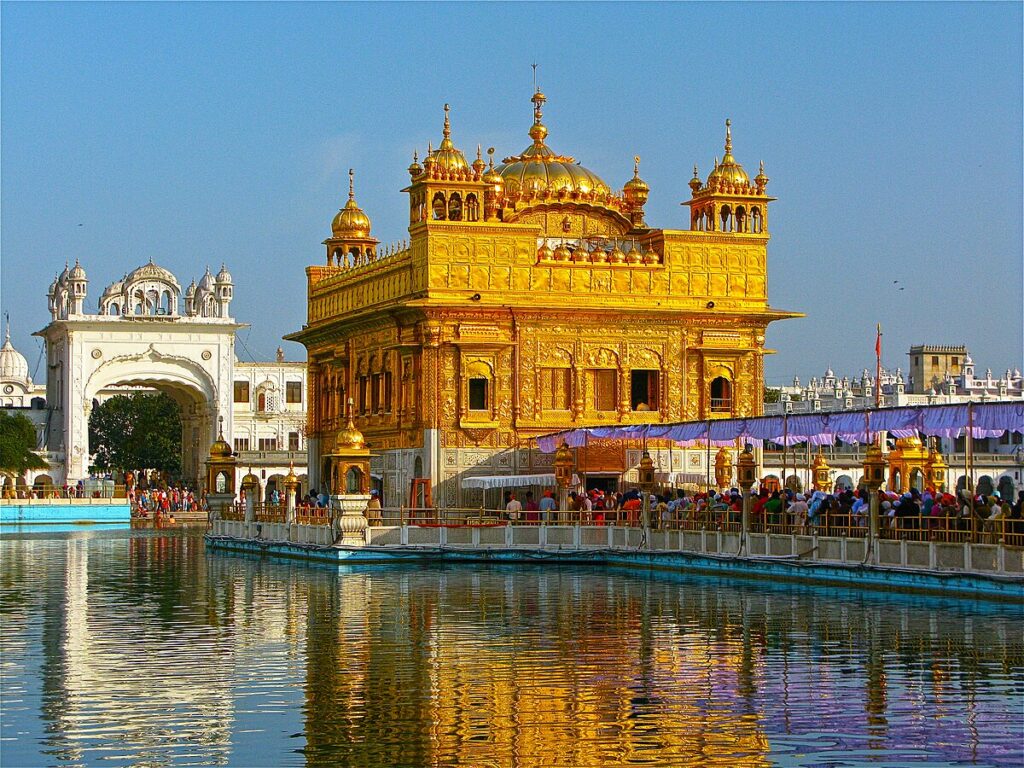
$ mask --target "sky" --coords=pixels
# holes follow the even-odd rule
[[[356,196],[383,244],[407,238],[407,170],[412,152],[440,139],[444,102],[450,103],[454,141],[467,154],[493,145],[501,158],[530,144],[532,63],[537,63],[551,148],[574,156],[616,188],[632,176],[632,156],[641,155],[641,176],[652,186],[645,219],[654,227],[687,229],[688,182],[695,162],[704,177],[722,150],[725,118],[732,120],[734,154],[753,177],[762,158],[770,181],[769,299],[772,306],[808,315],[769,326],[766,381],[777,386],[834,368],[841,376],[874,367],[875,324],[883,325],[883,363],[906,368],[911,344],[968,344],[979,370],[1024,367],[1024,248],[1022,244],[1022,3],[558,3],[487,4],[383,3],[3,3],[0,8],[0,310],[11,315],[13,343],[36,369],[42,342],[30,334],[48,324],[46,288],[67,260],[79,259],[89,274],[89,311],[106,285],[150,259],[174,272],[183,286],[224,262],[235,277],[234,316],[252,326],[239,335],[239,359],[271,359],[280,344],[289,359],[304,360],[303,347],[280,340],[305,322],[305,266],[324,262],[322,242],[347,194],[347,168],[356,170]]]

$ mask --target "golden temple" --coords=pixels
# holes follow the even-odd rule
[[[731,125],[726,121],[725,152],[704,181],[696,173],[689,182],[689,229],[659,229],[648,226],[643,212],[651,190],[640,177],[638,156],[631,176],[619,192],[577,161],[550,148],[542,111],[546,98],[538,89],[532,96],[534,118],[527,148],[495,165],[493,148],[469,161],[454,142],[449,105],[445,105],[441,142],[409,165],[409,240],[385,249],[371,234],[371,220],[356,202],[351,170],[348,199],[334,218],[322,265],[308,267],[308,322],[288,338],[302,343],[308,351],[310,482],[316,488],[326,475],[321,466],[345,420],[343,402],[354,397],[357,426],[374,450],[373,472],[382,482],[386,507],[407,503],[414,481],[434,490],[433,504],[444,507],[477,504],[481,498],[458,486],[463,474],[522,474],[551,471],[551,457],[531,449],[531,438],[563,428],[753,415],[761,413],[766,326],[772,321],[799,315],[770,308],[767,298],[768,180],[763,165],[752,181],[733,155]],[[582,470],[624,473],[631,461],[621,447],[593,453]]]

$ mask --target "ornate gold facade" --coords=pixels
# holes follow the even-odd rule
[[[441,143],[409,166],[409,240],[384,249],[370,235],[370,220],[356,204],[353,191],[333,222],[324,265],[308,267],[308,324],[289,337],[306,345],[309,359],[309,435],[313,452],[329,454],[349,395],[356,400],[356,423],[376,453],[376,472],[385,477],[386,501],[399,504],[411,477],[428,477],[448,490],[434,498],[447,507],[464,501],[455,485],[462,471],[505,473],[550,468],[550,458],[528,450],[531,437],[572,426],[659,422],[760,414],[762,400],[765,329],[771,321],[796,315],[772,309],[767,302],[768,180],[762,169],[752,183],[732,155],[731,130],[727,123],[726,151],[705,182],[691,180],[690,230],[658,229],[646,225],[643,208],[650,194],[635,157],[633,177],[617,193],[595,173],[549,148],[541,109],[546,97],[535,93],[530,147],[495,166],[492,148],[486,163],[479,148],[471,164],[454,144],[447,104]]]

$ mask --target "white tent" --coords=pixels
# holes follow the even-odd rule
[[[512,488],[536,486],[541,487],[556,487],[556,477],[552,472],[542,474],[518,475],[489,475],[464,477],[461,483],[462,489],[471,489]],[[574,474],[573,485],[577,485],[580,481]]]

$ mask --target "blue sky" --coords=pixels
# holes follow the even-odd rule
[[[769,384],[821,373],[829,364],[842,374],[873,366],[874,324],[883,323],[886,365],[905,365],[908,346],[919,343],[968,344],[980,369],[1022,366],[1024,326],[1022,311],[1022,6],[1018,3],[381,4],[111,3],[8,3],[1,5],[0,305],[12,318],[14,343],[35,366],[41,342],[29,335],[48,322],[45,288],[67,259],[80,258],[90,275],[90,308],[105,285],[152,257],[185,283],[224,261],[236,278],[234,314],[251,325],[238,355],[270,359],[282,336],[305,321],[305,265],[323,262],[321,243],[346,192],[348,167],[356,168],[357,199],[373,220],[373,234],[386,243],[408,237],[404,187],[412,150],[439,141],[444,101],[452,105],[453,138],[468,154],[479,142],[505,156],[528,145],[532,61],[538,61],[551,147],[577,158],[617,188],[630,177],[634,153],[652,190],[646,218],[655,227],[686,228],[687,183],[695,161],[704,176],[722,149],[724,119],[732,118],[735,157],[752,172],[764,158],[773,196],[768,291],[773,306],[806,312],[809,317],[772,325],[767,344],[779,351],[765,365]],[[289,359],[303,359],[302,348],[285,343]]]

